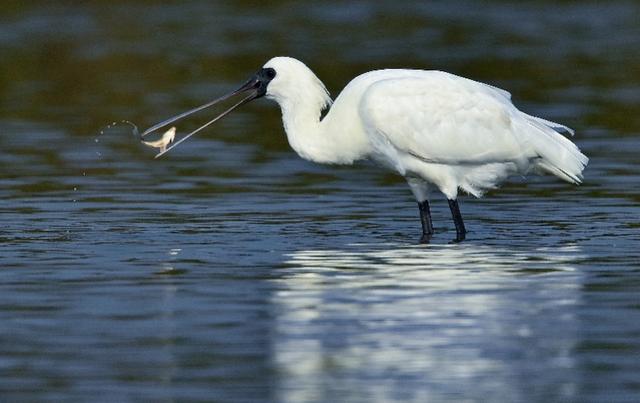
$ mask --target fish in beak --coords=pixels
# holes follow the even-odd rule
[[[243,105],[266,94],[268,84],[275,76],[275,70],[271,68],[262,68],[252,77],[239,88],[225,95],[200,106],[167,119],[154,125],[143,132],[140,136],[141,140],[148,145],[155,142],[145,142],[143,138],[175,122],[241,94],[246,94],[246,96],[229,108],[211,120],[183,137],[174,143],[169,148],[165,146],[172,142],[175,135],[175,129],[173,128],[166,132],[157,144],[159,144],[166,138],[172,137],[161,149],[159,153],[154,157],[157,158],[168,152],[193,135],[199,132],[224,117],[234,110]],[[170,135],[173,129],[173,136]]]
[[[167,131],[165,132],[159,140],[153,141],[147,141],[141,140],[142,143],[148,146],[155,148],[159,148],[161,153],[165,152],[168,145],[172,143],[175,139],[176,127],[172,127]]]

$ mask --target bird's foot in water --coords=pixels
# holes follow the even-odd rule
[[[455,244],[463,242],[466,238],[466,234],[464,233],[459,233],[455,236],[457,237],[449,242],[451,244]]]
[[[422,244],[429,244],[431,240],[432,236],[432,234],[423,234],[420,239],[419,243]]]

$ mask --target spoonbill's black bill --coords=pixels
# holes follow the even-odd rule
[[[479,198],[485,190],[494,188],[511,174],[550,173],[570,183],[579,184],[588,159],[563,133],[573,134],[573,130],[563,125],[526,114],[515,107],[508,92],[495,87],[441,71],[394,69],[372,71],[354,78],[333,102],[323,84],[305,64],[290,57],[275,57],[267,62],[255,75],[238,89],[220,98],[157,124],[143,133],[142,137],[192,114],[240,94],[247,94],[240,101],[206,124],[187,135],[159,154],[164,154],[191,136],[247,102],[265,96],[276,101],[281,107],[284,127],[290,145],[302,158],[319,163],[348,164],[367,158],[374,160],[405,177],[418,203],[422,227],[421,242],[428,243],[434,233],[428,200],[431,190],[437,189],[447,197],[455,226],[457,243],[465,239],[466,231],[457,200],[459,189]],[[322,110],[329,107],[329,112],[321,119]]]

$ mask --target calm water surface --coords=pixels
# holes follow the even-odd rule
[[[488,6],[461,0],[446,2],[322,2],[93,2],[2,3],[0,14],[0,401],[221,401],[230,402],[517,401],[640,402],[640,55],[640,7],[637,2],[491,2]],[[335,95],[355,74],[381,67],[439,68],[509,89],[520,108],[577,128],[576,142],[591,159],[583,186],[573,187],[551,177],[515,178],[483,199],[461,198],[470,239],[459,246],[447,243],[455,235],[444,198],[432,202],[437,234],[432,245],[418,246],[419,224],[414,200],[402,180],[367,163],[352,167],[321,167],[301,160],[288,148],[276,106],[263,101],[253,103],[158,161],[122,127],[98,136],[104,124],[126,118],[145,126],[235,88],[272,55],[289,54],[308,62]]]

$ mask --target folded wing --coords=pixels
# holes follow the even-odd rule
[[[517,134],[515,121],[519,119],[521,113],[511,103],[509,93],[497,88],[443,72],[425,70],[410,77],[389,78],[378,81],[370,86],[363,96],[360,106],[360,112],[364,125],[374,139],[374,145],[380,153],[389,151],[406,153],[428,162],[448,164],[480,164],[515,161],[535,157],[535,153],[523,138]]]

